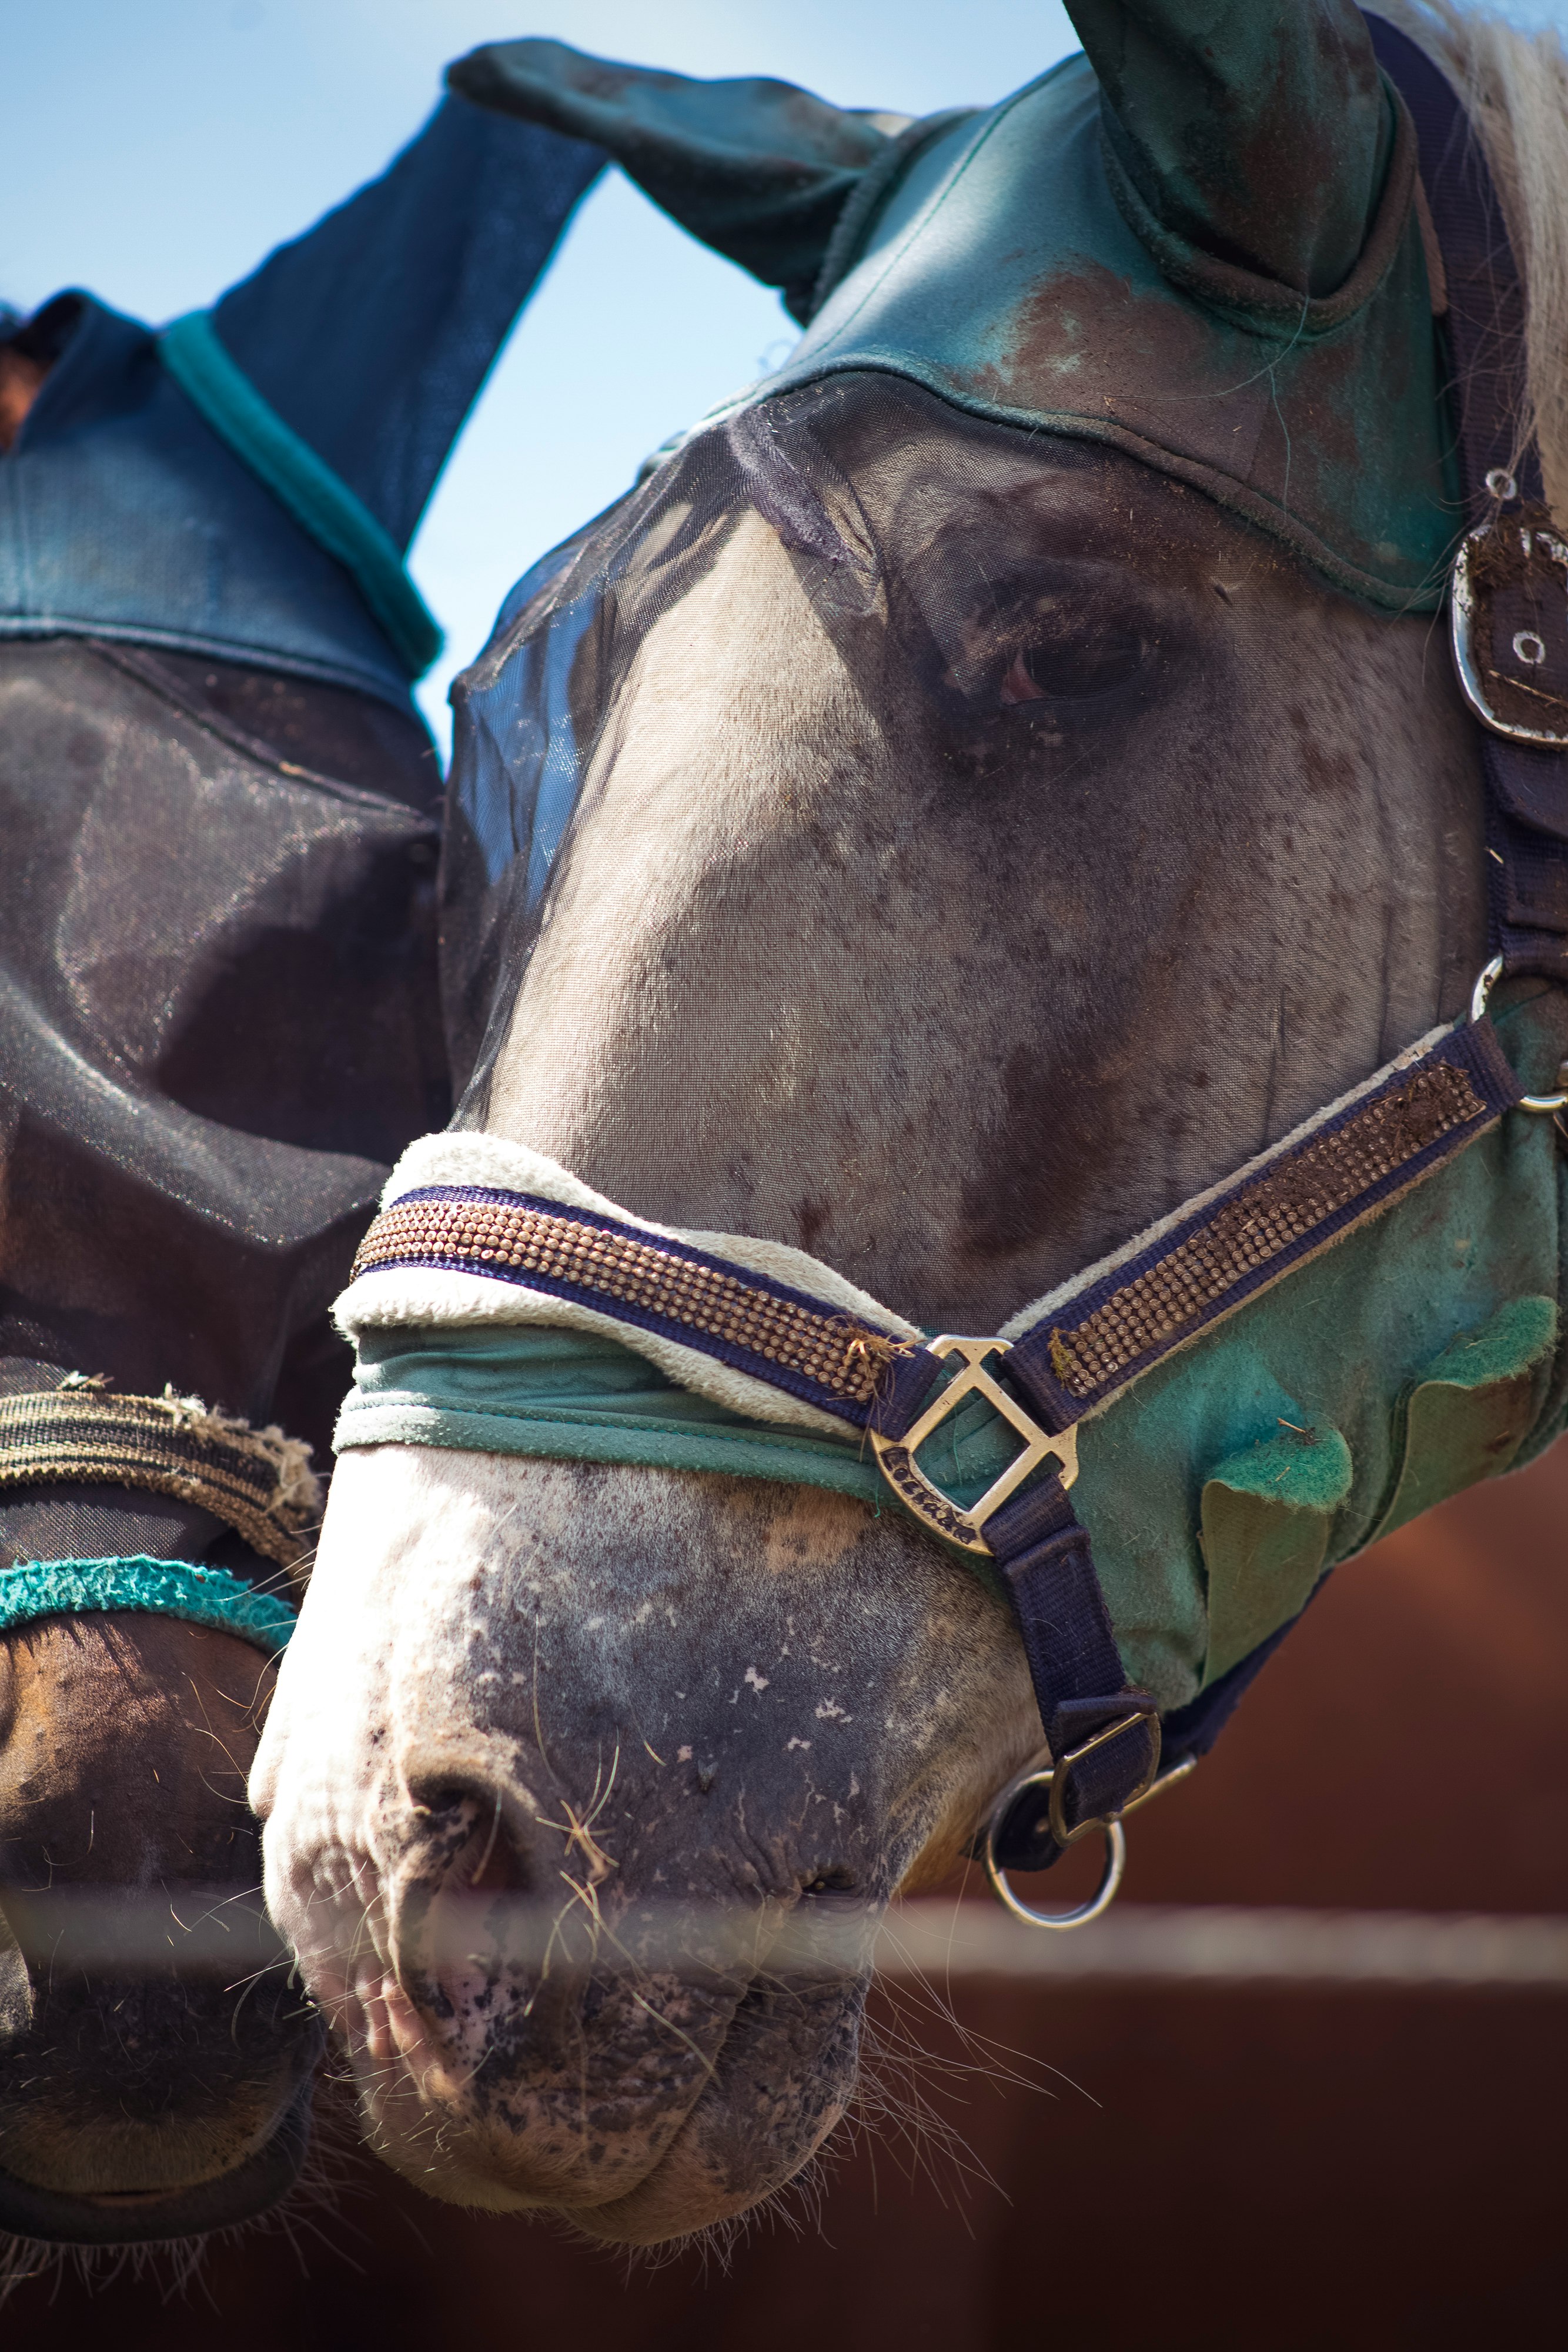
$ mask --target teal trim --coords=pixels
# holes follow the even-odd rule
[[[859,1435],[831,1436],[743,1417],[670,1381],[644,1358],[615,1341],[570,1329],[521,1326],[367,1329],[359,1336],[356,1385],[345,1402],[333,1442],[338,1451],[381,1444],[409,1444],[519,1455],[763,1477],[847,1495],[874,1508],[902,1508]],[[973,1398],[920,1449],[921,1467],[959,1503],[977,1500],[1018,1450],[1007,1426],[982,1398]]]
[[[413,1395],[380,1406],[358,1403],[339,1430],[339,1448],[395,1443],[550,1459],[717,1473],[813,1486],[850,1496],[873,1507],[892,1500],[873,1464],[827,1440],[817,1449],[808,1435],[796,1444],[792,1433],[779,1428],[703,1433],[666,1424],[586,1413],[556,1417],[517,1411],[483,1412],[475,1407],[436,1407]]]
[[[370,609],[414,678],[423,675],[442,650],[444,635],[408,575],[401,553],[384,528],[340,478],[263,398],[224,347],[208,312],[193,312],[174,321],[158,338],[162,363],[223,441],[272,492],[310,538],[347,568]]]
[[[568,1329],[490,1326],[479,1328],[372,1330],[361,1335],[357,1385],[345,1403],[334,1441],[338,1449],[384,1443],[405,1443],[549,1458],[728,1473],[823,1486],[876,1506],[887,1495],[878,1470],[853,1436],[841,1439],[742,1418],[668,1381],[645,1359],[614,1341]]]
[[[138,1557],[23,1562],[0,1570],[0,1632],[52,1614],[136,1611],[169,1615],[232,1633],[271,1653],[286,1647],[297,1620],[293,1610],[274,1596],[257,1591],[225,1571],[183,1562]]]

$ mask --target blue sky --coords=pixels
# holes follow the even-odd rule
[[[37,0],[9,11],[0,297],[27,308],[66,284],[81,284],[128,311],[156,320],[205,302],[383,164],[434,103],[442,64],[483,39],[547,33],[597,52],[706,76],[764,72],[801,83],[841,103],[919,111],[1002,96],[1077,45],[1054,0],[532,0],[514,16],[490,0]],[[448,631],[449,653],[421,693],[444,734],[446,680],[480,646],[505,590],[529,561],[622,488],[645,452],[784,352],[794,330],[773,295],[689,240],[614,173],[588,200],[499,363],[431,505],[412,554],[419,584]],[[1511,15],[1563,21],[1568,0],[1524,0]]]

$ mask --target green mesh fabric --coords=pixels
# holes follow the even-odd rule
[[[690,232],[772,283],[785,284],[807,333],[776,373],[737,396],[740,406],[840,372],[880,371],[914,380],[962,409],[1028,429],[1104,441],[1204,489],[1352,593],[1393,610],[1437,608],[1459,520],[1408,116],[1379,72],[1364,20],[1353,0],[1067,0],[1085,50],[990,109],[954,109],[889,138],[873,121],[772,81],[706,82],[582,56],[555,41],[497,43],[454,66],[451,84],[477,103],[600,144]]]

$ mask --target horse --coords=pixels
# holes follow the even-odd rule
[[[912,1348],[1032,1350],[1031,1406],[1073,1370],[1062,1300],[1175,1243],[1241,1169],[1280,1170],[1485,1003],[1490,825],[1482,732],[1435,635],[1458,510],[1437,435],[1442,152],[1419,151],[1359,12],[1334,0],[1240,13],[1072,5],[1088,55],[998,110],[883,131],[890,152],[854,163],[862,129],[775,85],[688,86],[528,42],[476,52],[454,86],[619,152],[634,177],[684,142],[691,169],[660,201],[787,288],[807,335],[782,370],[658,457],[629,499],[525,576],[462,685],[444,868],[445,1005],[463,1096],[451,1129],[407,1154],[339,1314],[361,1350],[311,1588],[252,1773],[271,1911],[350,2054],[371,2144],[431,2194],[483,2209],[551,2212],[601,2242],[656,2244],[727,2222],[796,2176],[851,2102],[870,1930],[893,1897],[935,1885],[1066,1769],[1042,1690],[1078,1621],[1028,1617],[969,1519],[882,1485],[820,1406],[860,1381],[865,1444]],[[1497,1378],[1512,1400],[1462,1473],[1412,1434],[1457,1363],[1411,1390],[1422,1351],[1500,1346],[1484,1308],[1445,1289],[1487,1246],[1419,1190],[1316,1290],[1308,1273],[1258,1297],[1241,1360],[1189,1349],[1159,1392],[1211,1450],[1174,1475],[1174,1518],[1135,1520],[1155,1419],[1083,1421],[1078,1458],[1094,1548],[1143,1566],[1105,1596],[1128,1686],[1082,1746],[1233,1697],[1334,1559],[1555,1433],[1556,1179],[1547,1128],[1508,1125],[1539,1173],[1538,1334]],[[1465,91],[1528,276],[1531,414],[1550,499],[1568,491],[1556,204],[1568,89],[1556,47],[1449,10],[1403,13],[1405,48]],[[1500,1027],[1543,1091],[1563,1055],[1557,942],[1504,975]],[[733,1336],[810,1309],[811,1379]],[[1279,1590],[1223,1643],[1221,1558]],[[1387,1388],[1369,1402],[1386,1298],[1421,1295]],[[724,159],[779,152],[759,231]],[[1042,1461],[1068,1470],[1058,1423],[1025,1420]],[[1319,1347],[1343,1444],[1298,1362]],[[1418,1225],[1442,1263],[1397,1289]],[[800,224],[837,172],[814,246]],[[1209,341],[1200,310],[1252,330]]]
[[[469,403],[599,155],[450,100],[384,175],[225,296],[160,335],[78,292],[0,324],[0,776],[8,864],[0,906],[5,1280],[0,1325],[0,2221],[14,2271],[56,2248],[175,2242],[247,2220],[290,2191],[305,2160],[322,2031],[261,1910],[259,1840],[244,1786],[320,1512],[318,1478],[350,1360],[326,1318],[390,1163],[450,1102],[436,1005],[434,895],[441,773],[410,688],[440,642],[401,558]]]

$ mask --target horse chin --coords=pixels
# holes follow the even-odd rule
[[[823,2147],[851,2105],[856,2076],[864,1989],[857,1985],[826,1996],[826,2016],[813,2016],[810,1999],[758,1985],[742,2004],[726,2038],[712,2085],[702,2094],[669,2149],[634,2190],[618,2200],[571,2216],[584,2233],[606,2242],[652,2246],[696,2234],[753,2210],[788,2186]]]
[[[32,2181],[13,2171],[0,2169],[0,2232],[44,2244],[113,2247],[177,2241],[231,2227],[264,2214],[289,2192],[298,2178],[309,2144],[313,2081],[308,2074],[259,2145],[249,2149],[238,2163],[210,2176],[155,2189],[79,2191]]]
[[[581,2118],[567,2115],[575,2085],[559,2107],[537,2094],[514,2098],[486,2085],[497,2040],[433,2033],[404,1994],[392,1985],[340,2011],[359,2084],[367,2137],[390,2167],[442,2201],[484,2210],[552,2215],[601,2243],[652,2246],[699,2234],[743,2214],[777,2194],[810,2162],[842,2118],[854,2092],[864,1985],[782,1985],[758,1978],[737,2004],[687,2111],[670,2134],[668,2116],[638,2121],[634,2088],[607,2050],[584,2047],[584,2070],[601,2078],[617,2074],[632,2096],[587,2102]]]

